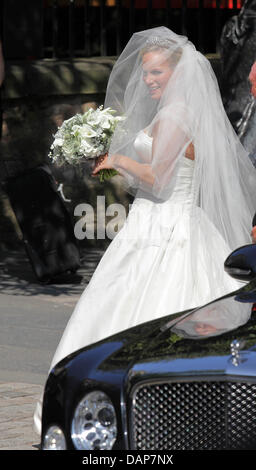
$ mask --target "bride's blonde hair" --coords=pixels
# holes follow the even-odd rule
[[[152,38],[146,42],[146,45],[142,48],[140,52],[141,58],[146,54],[150,52],[165,52],[166,50],[167,61],[169,62],[171,66],[176,66],[180,59],[183,51],[181,47],[176,47],[171,53],[171,41],[155,37],[156,38]]]

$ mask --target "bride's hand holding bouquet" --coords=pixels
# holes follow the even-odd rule
[[[106,176],[108,171],[115,171],[113,168],[113,167],[109,161],[108,157],[108,153],[103,154],[105,155],[101,155],[95,159],[94,166],[91,176],[95,178],[98,174],[99,173],[104,170]]]

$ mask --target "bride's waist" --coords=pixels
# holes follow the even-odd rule
[[[182,205],[190,207],[195,204],[195,198],[193,192],[183,189],[175,189],[167,200],[162,200],[158,199],[152,195],[147,193],[140,190],[138,191],[134,200],[134,203],[139,204],[143,204],[163,206],[174,205]]]
[[[167,202],[172,202],[172,203],[189,205],[193,204],[194,198],[193,191],[192,193],[191,188],[189,188],[183,187],[185,188],[180,188],[174,189],[174,190],[171,196]]]

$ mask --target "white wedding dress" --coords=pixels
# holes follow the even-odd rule
[[[69,321],[52,361],[51,367],[72,352],[123,330],[144,322],[201,305],[237,289],[241,284],[231,278],[224,272],[223,262],[231,251],[215,228],[198,207],[198,215],[193,205],[193,172],[195,162],[183,156],[172,195],[168,201],[160,202],[142,192],[138,191],[124,225],[109,246],[98,265],[88,285],[82,295]],[[137,152],[146,164],[151,162],[152,138],[144,132],[140,132],[134,144]],[[200,229],[200,246],[191,248],[190,240],[191,222]],[[40,421],[41,403],[38,404],[35,416],[35,428],[40,433]],[[220,270],[223,275],[222,279],[218,278]],[[191,259],[197,260],[193,266]],[[209,249],[211,261],[209,265]],[[195,220],[191,221],[192,216]]]

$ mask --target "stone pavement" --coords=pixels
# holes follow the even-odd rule
[[[38,450],[40,447],[40,437],[33,431],[33,416],[35,408],[35,403],[42,393],[43,387],[38,385],[19,383],[0,383],[0,425],[1,429],[0,438],[0,450]]]
[[[43,386],[48,365],[48,356],[44,356],[44,361],[40,362],[40,355],[45,352],[43,348],[50,349],[49,358],[56,345],[56,332],[63,329],[63,323],[72,311],[74,306],[92,275],[104,251],[90,248],[81,251],[81,267],[72,278],[65,274],[54,283],[47,285],[39,284],[35,278],[29,262],[23,250],[8,253],[0,256],[0,397],[0,450],[38,450],[40,446],[40,438],[33,430],[33,417],[35,405],[43,390]],[[31,349],[25,349],[24,344],[34,342],[38,341],[39,346],[32,344]],[[58,329],[54,330],[54,316],[59,318]],[[43,319],[43,326],[40,331],[41,316]],[[39,327],[38,339],[34,337]],[[45,334],[40,345],[41,334]],[[49,345],[43,343],[49,339]]]

